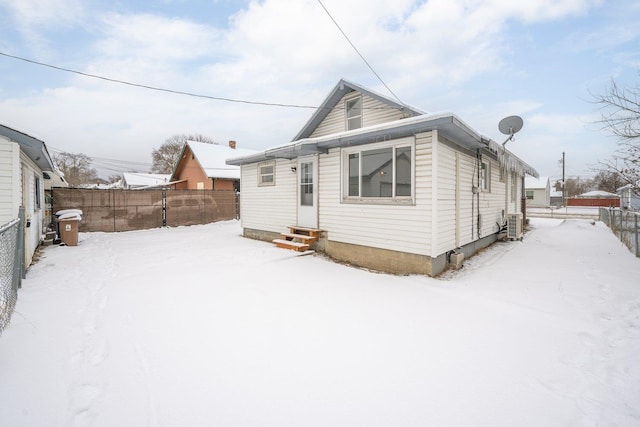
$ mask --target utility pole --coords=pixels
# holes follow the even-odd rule
[[[566,207],[566,197],[565,168],[565,152],[563,152],[562,155],[562,206]]]

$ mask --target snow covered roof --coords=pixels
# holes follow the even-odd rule
[[[362,145],[379,141],[386,141],[414,135],[420,133],[436,130],[456,144],[468,150],[487,149],[496,155],[503,166],[508,170],[512,170],[538,177],[537,171],[501,145],[475,131],[453,113],[447,112],[443,113],[425,114],[363,128],[312,138],[305,138],[297,141],[248,156],[236,156],[226,161],[228,165],[240,165],[278,158],[291,159],[306,155],[320,153],[326,153],[332,148]]]
[[[160,174],[138,173],[127,172],[123,174],[124,185],[128,187],[135,187],[152,186],[164,184],[169,182],[170,174]]]
[[[620,197],[616,194],[604,191],[596,190],[594,191],[587,192],[577,196],[575,197],[582,198],[600,198],[598,197],[607,198],[615,198]]]
[[[241,156],[249,156],[255,154],[255,150],[236,148],[232,148],[227,145],[205,143],[196,141],[187,141],[186,145],[190,148],[196,159],[209,178],[240,179],[240,167],[227,164],[226,160],[230,158]]]
[[[531,176],[527,176],[526,178],[525,176],[525,188],[528,189],[546,189],[549,184],[549,178],[547,177],[542,177],[536,178]]]

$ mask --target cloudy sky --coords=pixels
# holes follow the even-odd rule
[[[640,78],[640,5],[637,0],[420,0],[204,0],[112,1],[97,0],[0,0],[0,53],[132,83],[232,100],[317,107],[341,77],[391,96],[342,35],[323,5],[380,77],[402,101],[429,112],[452,111],[479,132],[501,143],[505,139],[496,126],[503,117],[516,114],[524,118],[524,129],[506,146],[546,176],[558,177],[563,173],[558,161],[566,151],[567,176],[593,176],[592,166],[612,155],[617,141],[593,122],[600,117],[591,93],[604,93],[612,78],[621,86],[637,85]],[[239,147],[259,150],[289,142],[311,116],[313,109],[233,102],[154,91],[74,74],[0,55],[0,122],[45,140],[52,154],[62,151],[89,154],[103,175],[130,170],[149,171],[152,150],[176,133],[201,133],[221,143],[236,139]]]

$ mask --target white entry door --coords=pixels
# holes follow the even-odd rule
[[[317,182],[318,168],[316,155],[307,157],[302,157],[298,159],[297,171],[298,189],[298,211],[297,216],[298,226],[317,229],[318,227],[318,189]]]

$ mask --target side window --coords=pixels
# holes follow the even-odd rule
[[[481,169],[481,190],[489,192],[491,188],[490,184],[491,172],[490,167],[490,163],[486,162],[482,162]]]
[[[347,100],[345,104],[346,112],[346,130],[358,129],[362,127],[362,97],[360,96],[353,99]]]
[[[258,165],[258,186],[275,186],[275,162],[269,162],[267,163],[263,163]]]
[[[34,176],[34,195],[35,199],[34,202],[35,209],[41,209],[41,182],[39,176],[35,175]]]
[[[515,202],[516,201],[517,193],[517,177],[516,173],[512,173],[511,176],[511,202]]]

